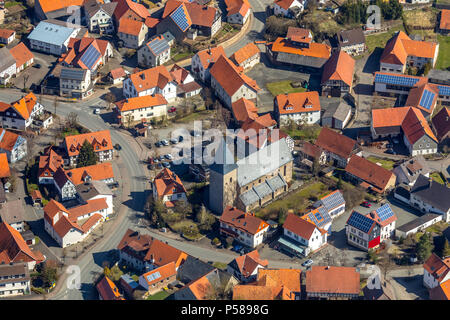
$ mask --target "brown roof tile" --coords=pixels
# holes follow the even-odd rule
[[[354,267],[322,266],[312,266],[310,270],[306,271],[306,291],[310,293],[349,294],[358,295],[360,291],[360,275]]]
[[[357,142],[354,140],[348,137],[338,133],[326,127],[323,127],[315,143],[315,144],[323,149],[338,155],[339,156],[346,159],[350,157],[352,153],[357,147]]]
[[[345,171],[376,187],[383,191],[384,191],[392,176],[394,175],[392,171],[386,169],[374,163],[356,155],[353,155],[347,165]]]

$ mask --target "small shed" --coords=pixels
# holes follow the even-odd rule
[[[39,190],[33,190],[31,194],[31,196],[33,203],[34,206],[42,206],[42,195]]]

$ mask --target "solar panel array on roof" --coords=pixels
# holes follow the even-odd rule
[[[419,78],[415,78],[409,77],[403,75],[399,76],[395,75],[377,74],[376,74],[374,82],[375,81],[376,82],[388,84],[399,85],[412,87],[413,86],[419,81]]]
[[[450,96],[450,86],[448,86],[438,85],[439,95],[441,95]]]
[[[321,207],[319,207],[317,212],[313,214],[311,211],[308,215],[308,216],[313,222],[314,224],[320,228],[325,227],[323,226],[330,222],[331,222],[331,218],[326,209],[327,208]]]
[[[377,213],[381,220],[382,221],[384,221],[395,215],[395,214],[392,210],[389,204],[385,204],[376,210]]]
[[[435,93],[432,92],[428,90],[424,90],[424,92],[421,99],[419,103],[419,105],[429,110],[430,109],[435,96]]]
[[[341,192],[335,192],[335,193],[328,195],[330,196],[325,197],[320,200],[325,207],[329,210],[331,210],[345,203],[345,201]]]
[[[63,79],[78,80],[80,81],[84,79],[86,70],[85,70],[78,68],[63,68],[61,69],[60,78]]]
[[[351,214],[351,215],[347,222],[347,224],[356,228],[366,233],[369,231],[374,222],[374,221],[367,217],[355,211]]]
[[[156,38],[149,42],[148,45],[149,49],[152,51],[155,56],[157,56],[170,48],[168,43],[164,38],[160,39],[161,38]]]
[[[91,45],[82,56],[80,60],[91,70],[92,70],[92,68],[99,58],[101,54],[100,53],[95,47]]]
[[[158,272],[154,272],[156,273],[153,273],[147,276],[148,283],[149,282],[153,281],[161,277],[160,273]]]
[[[170,16],[172,19],[180,29],[184,32],[190,27],[190,24],[186,15],[186,12],[183,5],[180,5]]]

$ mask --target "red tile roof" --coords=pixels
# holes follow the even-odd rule
[[[430,300],[450,300],[450,280],[447,280],[436,287],[430,290]]]
[[[398,107],[396,108],[372,109],[372,124],[374,128],[379,128],[396,126],[400,127],[404,120],[404,119],[410,108],[408,107]]]
[[[253,42],[250,42],[243,47],[237,50],[229,59],[233,60],[239,65],[246,61],[247,60],[255,56],[260,54],[260,50],[259,49]]]
[[[310,239],[313,233],[316,228],[320,230],[315,224],[304,219],[292,213],[289,213],[283,225],[283,228],[288,230],[295,234],[300,236],[305,239]]]
[[[100,198],[98,199],[88,200],[87,199],[86,204],[75,207],[68,209],[69,213],[68,217],[70,221],[75,222],[81,217],[88,214],[100,211],[101,210],[106,210],[108,207],[106,200],[106,198]]]
[[[135,2],[131,0],[113,0],[118,3],[118,4],[114,12],[114,15],[117,21],[121,20],[125,13],[129,10],[133,12],[144,21],[147,17],[150,17],[150,13],[142,4]]]
[[[325,63],[321,82],[322,84],[330,80],[341,81],[351,87],[353,82],[353,76],[354,72],[355,60],[348,54],[344,51],[340,51],[332,54],[329,60]]]
[[[69,157],[78,155],[81,148],[83,144],[86,140],[94,147],[94,151],[97,152],[109,150],[112,150],[113,147],[109,130],[100,131],[82,134],[67,136],[65,138],[65,144],[67,151]]]
[[[130,79],[134,86],[137,92],[148,90],[148,89],[157,87],[163,90],[168,83],[173,81],[172,77],[169,72],[165,66],[158,66],[153,68],[147,69],[130,75]]]
[[[441,12],[440,25],[440,29],[443,30],[450,30],[450,10],[446,9],[443,9]]]
[[[234,260],[239,269],[240,272],[242,276],[246,277],[246,278],[252,275],[252,274],[258,266],[265,267],[269,266],[268,265],[268,261],[267,260],[263,260],[261,259],[257,250],[255,250],[251,251],[251,252],[238,257]]]
[[[258,116],[258,109],[255,105],[253,101],[248,100],[244,98],[241,98],[232,104],[232,108],[233,114],[236,120],[240,122],[244,122],[248,120],[248,119],[255,120]]]
[[[124,18],[120,20],[119,25],[118,32],[135,36],[139,36],[139,35],[144,24],[143,22],[134,20],[132,19]]]
[[[271,51],[276,52],[281,52],[299,55],[327,59],[329,58],[331,53],[331,49],[328,45],[319,43],[312,42],[308,48],[301,48],[296,46],[292,46],[289,41],[284,38],[279,37],[273,42],[271,47]]]
[[[26,46],[22,41],[21,43],[10,49],[10,52],[14,58],[16,62],[16,66],[18,67],[22,66],[26,63],[32,61],[30,60],[34,59],[34,55],[32,53]]]
[[[305,43],[311,43],[313,39],[312,39],[310,30],[308,29],[293,27],[288,27],[286,38],[290,39],[291,41]]]
[[[12,151],[15,145],[17,140],[20,136],[10,131],[0,128],[0,149],[6,150],[8,151]]]
[[[202,5],[194,2],[174,0],[168,0],[165,5],[164,11],[162,16],[162,20],[168,16],[176,9],[181,5],[184,6],[187,13],[188,18],[192,24],[200,26],[209,27],[213,26],[215,16],[217,12],[217,9],[211,6]]]
[[[345,169],[345,171],[376,187],[382,191],[384,191],[393,176],[395,176],[393,172],[382,167],[374,163],[356,155],[352,155]]]
[[[31,114],[33,109],[37,102],[37,98],[36,97],[33,93],[30,93],[25,96],[19,100],[11,104],[12,108],[25,120],[28,120]]]
[[[73,6],[81,6],[84,4],[85,0],[38,0],[39,3],[44,13],[55,11]]]
[[[117,109],[121,112],[124,112],[143,108],[154,107],[158,106],[167,105],[167,100],[160,94],[155,94],[154,96],[150,95],[138,97],[134,97],[126,99],[116,102]]]
[[[408,56],[414,56],[428,58],[434,58],[437,48],[437,44],[432,42],[411,40],[403,31],[400,31],[395,35],[388,41],[380,59],[380,62],[384,63],[395,64],[405,64]]]
[[[434,128],[437,138],[441,141],[446,137],[450,137],[449,132],[450,134],[450,108],[448,107],[443,107],[432,119],[433,128]]]
[[[360,275],[354,267],[322,266],[312,266],[310,270],[306,271],[306,289],[307,293],[339,294],[347,294],[358,295],[360,291]]]
[[[404,134],[410,143],[413,144],[425,135],[426,135],[433,140],[437,142],[437,139],[429,126],[427,121],[424,117],[421,111],[417,108],[411,107],[407,113],[402,123],[402,127]]]
[[[408,97],[405,103],[406,106],[410,106],[415,107],[419,109],[423,112],[427,114],[432,114],[436,104],[439,93],[438,89],[435,85],[427,83],[416,87],[411,88],[409,92]],[[424,95],[425,90],[426,90],[435,94],[434,98],[431,102],[430,108],[426,108],[420,105],[421,100],[423,95]]]
[[[10,169],[6,153],[0,153],[0,178],[6,178],[10,176],[11,175],[10,170]]]
[[[222,46],[218,46],[213,48],[203,50],[198,52],[197,55],[199,58],[200,62],[205,70],[211,67],[218,60],[221,55],[225,56],[225,52]]]
[[[222,55],[218,59],[217,61],[210,70],[210,74],[216,80],[229,96],[231,96],[244,85],[248,87],[252,90],[256,92],[260,90],[255,80],[250,78],[244,74],[242,68],[238,67],[226,57]]]
[[[125,300],[112,280],[107,277],[108,276],[103,276],[103,278],[97,283],[96,288],[98,292],[102,299],[103,300]]]
[[[224,210],[221,217],[220,216],[220,221],[235,228],[239,229],[248,233],[254,235],[263,230],[268,228],[270,226],[266,222],[250,213],[246,213],[236,208],[229,206],[227,206]]]
[[[295,0],[275,0],[277,1],[273,2],[282,8],[286,10],[288,10],[294,1]]]
[[[426,260],[424,264],[424,269],[428,271],[427,272],[431,274],[436,281],[440,283],[449,273],[450,271],[450,257],[445,258],[447,259],[442,259],[439,257],[434,253],[432,253],[432,255]]]
[[[300,151],[309,156],[313,158],[319,158],[322,152],[322,149],[319,147],[306,141],[300,146]]]
[[[44,177],[42,178],[48,177],[52,177],[55,172],[56,172],[58,168],[62,166],[64,162],[63,158],[54,151],[53,147],[49,147],[51,148],[46,149],[44,155],[39,157],[39,162],[38,177]],[[47,171],[47,176],[45,174]]]
[[[164,168],[159,174],[157,174],[153,181],[157,193],[159,197],[163,197],[169,195],[180,193],[186,193],[186,190],[183,185],[180,178],[168,168]]]
[[[245,17],[247,13],[251,8],[251,6],[248,0],[225,0],[225,3],[227,7],[227,16],[230,16],[237,13],[241,14],[241,16]]]
[[[278,113],[282,115],[289,114],[293,114],[305,112],[311,112],[320,111],[321,107],[318,92],[316,91],[312,91],[308,92],[301,92],[277,95],[275,99],[278,107],[277,108]]]
[[[33,252],[27,244],[20,233],[5,222],[1,222],[0,225],[0,263],[4,262],[4,263],[8,264],[12,262],[18,262],[22,260],[24,262],[30,262],[35,261],[38,263],[42,262],[42,255],[38,252]]]
[[[167,264],[160,267],[154,269],[146,273],[142,274],[142,276],[145,280],[147,282],[148,286],[150,286],[167,278],[169,278],[176,275],[177,273],[175,263],[172,261]],[[149,281],[148,276],[149,276],[158,272],[159,276],[154,278],[153,280]]]
[[[4,28],[0,29],[0,38],[5,39],[7,39],[11,37],[15,32],[14,30],[8,29],[2,29]]]
[[[352,153],[357,147],[357,142],[354,140],[348,137],[338,133],[326,127],[323,127],[315,143],[319,147],[323,149],[338,155],[339,156],[346,159],[350,157]]]
[[[188,258],[186,253],[148,235],[142,235],[135,231],[128,229],[117,247],[118,250],[123,251],[139,260],[149,262],[153,261],[153,264],[157,266],[162,266],[174,261],[177,268]]]
[[[119,68],[114,69],[110,71],[111,77],[114,79],[118,79],[124,77],[126,77],[126,74],[123,68],[119,67]]]

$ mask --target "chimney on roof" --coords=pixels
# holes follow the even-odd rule
[[[326,268],[324,269],[329,270],[330,268],[330,266],[326,266]]]
[[[142,80],[145,80],[145,73],[142,73],[140,76]]]

